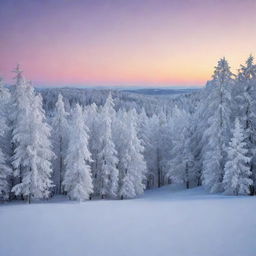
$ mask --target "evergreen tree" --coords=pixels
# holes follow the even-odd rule
[[[171,115],[169,115],[166,119],[166,121],[159,131],[160,133],[160,143],[159,141],[160,147],[161,157],[161,161],[160,166],[161,164],[162,171],[164,178],[164,183],[169,183],[170,181],[169,173],[170,169],[170,161],[172,158],[173,153],[174,141],[173,139],[175,135],[174,132],[175,128],[174,123],[176,119],[176,115],[179,110],[176,105],[173,110]]]
[[[0,125],[1,129],[0,131],[0,135],[3,135],[8,129],[8,121],[7,117],[9,113],[8,113],[10,102],[10,93],[9,91],[4,85],[3,79],[0,76]]]
[[[68,114],[65,110],[65,108],[62,95],[58,94],[58,99],[56,103],[56,107],[52,121],[53,132],[54,142],[55,156],[56,154],[56,161],[55,166],[56,168],[54,172],[54,178],[56,185],[56,190],[58,194],[59,194],[63,193],[62,184],[65,168],[64,162],[66,147],[67,149],[68,140],[67,142],[68,134]]]
[[[121,198],[132,198],[143,193],[145,188],[144,182],[147,169],[146,168],[146,164],[144,160],[143,153],[144,148],[141,141],[138,137],[137,132],[137,122],[136,117],[137,115],[135,110],[131,110],[126,113],[123,113],[122,120],[122,138],[120,147],[119,156],[120,183],[120,188],[119,193]]]
[[[112,98],[110,94],[103,108],[101,113],[102,119],[100,139],[100,151],[98,155],[99,163],[97,171],[97,175],[95,179],[96,188],[100,196],[103,198],[106,196],[110,197],[114,197],[117,195],[118,185],[118,178],[119,172],[117,168],[118,159],[117,158],[117,152],[114,144],[112,140],[112,121],[115,115],[114,106]]]
[[[7,116],[8,114],[8,110],[10,98],[10,94],[8,89],[4,87],[4,84],[2,79],[0,76],[0,198],[5,199],[3,200],[9,199],[10,187],[10,179],[12,172],[7,157],[9,152],[8,148],[9,144],[9,133]]]
[[[150,118],[146,119],[146,123],[143,128],[143,138],[142,142],[144,147],[143,155],[146,163],[148,172],[147,171],[147,176],[148,184],[151,188],[157,186],[158,184],[158,179],[159,157],[159,120],[158,116],[154,115]]]
[[[14,99],[15,119],[13,119],[13,125],[12,139],[15,147],[13,159],[12,163],[15,170],[14,175],[19,178],[19,182],[11,189],[16,195],[20,195],[27,197],[29,204],[31,199],[32,198],[48,198],[50,194],[50,188],[53,186],[50,178],[52,173],[51,162],[54,155],[51,149],[50,134],[51,130],[45,120],[45,113],[42,107],[42,99],[40,95],[36,95],[32,86],[21,76],[21,72],[17,69],[16,85],[14,89]]]
[[[101,128],[101,120],[102,122],[101,115],[99,109],[95,103],[92,104],[84,108],[84,120],[86,124],[86,125],[89,129],[89,140],[88,147],[91,154],[92,161],[90,163],[93,180],[94,192],[94,194],[100,194],[97,190],[97,186],[96,182],[98,166],[100,165],[99,161],[100,143],[100,138],[101,138],[100,134],[102,129]]]
[[[163,146],[164,141],[163,138],[163,134],[165,133],[166,117],[163,112],[159,112],[157,116],[155,113],[152,117],[146,119],[147,123],[143,128],[144,137],[143,141],[144,151],[144,158],[146,162],[147,166],[147,172],[148,180],[149,184],[152,183],[151,179],[153,178],[153,184],[150,185],[160,187],[163,182],[163,170],[162,161],[164,153]]]
[[[193,155],[192,142],[192,137],[191,116],[187,112],[176,109],[176,113],[173,117],[172,136],[172,142],[171,159],[169,163],[169,171],[167,175],[173,182],[178,183],[186,184],[186,187],[189,188],[193,185],[195,185],[198,177],[198,173],[196,168],[194,168],[195,162]]]
[[[141,113],[138,114],[138,137],[141,141],[142,145],[144,148],[143,154],[145,162],[146,162],[147,170],[147,185],[146,183],[148,189],[155,187],[157,184],[157,180],[156,167],[156,160],[156,154],[157,148],[153,147],[156,146],[153,142],[156,142],[157,140],[155,136],[157,133],[158,129],[154,128],[158,127],[158,120],[157,115],[153,115],[150,119],[147,115],[144,108],[142,108]],[[157,118],[157,123],[153,122]]]
[[[235,122],[235,127],[233,130],[233,136],[229,145],[227,149],[228,159],[225,165],[225,170],[224,168],[225,173],[223,181],[224,185],[225,193],[228,194],[232,194],[236,195],[241,194],[249,194],[249,187],[254,182],[250,178],[251,174],[250,167],[248,163],[250,163],[250,158],[247,156],[248,154],[247,146],[245,142],[245,136],[241,125],[237,118]]]
[[[11,176],[12,172],[11,169],[7,164],[6,158],[3,153],[1,149],[0,150],[0,198],[3,198],[4,200],[9,199],[10,187],[9,180],[7,179]]]
[[[88,140],[89,138],[88,133],[88,129],[84,122],[83,118],[83,114],[81,106],[77,104],[72,114],[71,118],[71,122],[69,134],[69,141],[66,155],[65,159],[66,171],[64,176],[63,185],[64,189],[67,193],[70,199],[82,201],[90,198],[93,191],[93,187],[91,173],[91,169],[89,163],[91,160],[91,154],[88,149]]]
[[[252,173],[252,178],[255,183],[250,186],[251,194],[254,194],[256,190],[256,160],[255,156],[256,150],[256,137],[255,133],[256,129],[256,104],[255,100],[256,94],[256,66],[253,62],[254,59],[251,55],[247,60],[245,65],[241,65],[238,76],[237,81],[236,92],[235,90],[234,95],[236,102],[234,112],[234,116],[239,116],[241,123],[246,131],[247,136],[246,140],[248,147],[249,151],[248,153],[251,157],[250,165],[250,169]]]
[[[224,167],[226,160],[226,147],[230,138],[231,110],[231,91],[233,84],[232,73],[230,72],[230,68],[225,58],[220,60],[215,68],[213,79],[209,85],[211,88],[207,89],[209,93],[206,98],[207,106],[207,126],[206,130],[204,133],[204,145],[203,149],[204,153],[203,160],[203,183],[210,192],[214,192],[223,191],[223,184],[222,184],[224,172]]]

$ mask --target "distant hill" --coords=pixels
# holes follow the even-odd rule
[[[135,108],[139,113],[143,107],[149,117],[164,110],[166,114],[171,113],[174,107],[175,106],[193,113],[193,110],[200,98],[200,90],[190,89],[146,89],[138,88],[118,90],[107,89],[77,88],[36,88],[41,94],[43,98],[43,107],[50,116],[54,109],[59,94],[62,94],[67,112],[77,103],[83,106],[94,103],[99,106],[105,104],[106,99],[111,91],[115,104],[116,111],[121,108],[128,109]]]
[[[143,89],[126,89],[121,91],[127,92],[139,94],[148,95],[166,95],[179,94],[183,94],[197,92],[201,89],[197,88],[193,88],[181,89],[165,89],[159,88],[161,89],[153,88],[147,88]]]

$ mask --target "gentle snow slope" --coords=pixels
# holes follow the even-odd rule
[[[83,203],[70,202],[62,198],[56,198],[45,203],[34,203],[30,205],[19,203],[3,204],[0,208],[0,256],[6,256],[127,256],[182,256],[186,255],[193,256],[228,255],[247,256],[256,256],[256,197],[232,197],[217,195],[207,195],[202,188],[198,188],[185,191],[171,186],[146,192],[144,196],[135,200],[113,201],[91,201]]]

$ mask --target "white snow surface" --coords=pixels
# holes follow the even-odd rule
[[[21,202],[5,203],[0,206],[0,256],[7,256],[149,256],[221,256],[256,256],[256,197],[243,196],[237,197],[219,195],[209,195],[201,188],[185,190],[178,186],[172,185],[149,191],[139,198],[128,200],[96,200],[80,203],[68,200],[64,197],[57,197],[45,202],[34,202],[30,205]]]

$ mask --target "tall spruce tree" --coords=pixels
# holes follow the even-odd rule
[[[234,82],[232,78],[233,74],[231,73],[229,65],[225,58],[221,58],[216,67],[213,75],[213,79],[209,85],[211,87],[208,91],[209,93],[206,98],[207,104],[207,115],[206,117],[207,127],[204,133],[204,140],[205,144],[203,148],[204,153],[203,160],[203,183],[210,192],[214,192],[223,191],[223,184],[222,184],[226,159],[226,147],[230,138],[231,114],[231,90]]]
[[[59,194],[63,193],[62,183],[65,170],[64,160],[65,156],[65,154],[68,142],[68,114],[65,109],[63,98],[61,94],[59,94],[58,97],[54,114],[52,121],[54,143],[54,149],[56,157],[54,175],[54,179],[56,187],[56,192]]]
[[[172,138],[172,146],[170,159],[169,164],[169,170],[166,175],[171,178],[172,182],[185,184],[187,188],[195,185],[198,178],[198,171],[195,167],[195,160],[193,155],[192,140],[192,134],[191,117],[188,112],[177,109],[175,115],[173,115]]]
[[[233,130],[233,136],[231,140],[227,149],[228,158],[224,168],[225,173],[223,181],[225,192],[227,194],[232,194],[236,195],[241,194],[248,194],[250,185],[252,185],[253,182],[251,178],[251,173],[249,164],[251,159],[248,156],[248,151],[245,139],[246,138],[244,134],[243,128],[237,118],[235,122],[235,127]]]
[[[120,147],[118,151],[119,153],[119,161],[120,181],[120,185],[119,194],[121,199],[126,198],[132,198],[143,193],[145,188],[146,170],[147,172],[146,165],[143,155],[144,148],[142,145],[142,141],[138,138],[137,129],[137,119],[136,121],[137,114],[135,110],[131,110],[127,112],[122,114],[121,129],[122,129],[121,134],[122,140],[120,141],[121,145],[119,144]]]
[[[88,139],[89,139],[87,126],[85,124],[82,110],[81,106],[77,104],[72,112],[70,128],[69,135],[69,141],[65,159],[66,171],[64,176],[63,185],[64,190],[66,191],[70,199],[74,200],[83,201],[90,198],[90,196],[93,192],[93,186],[91,174],[91,169],[89,164],[91,161],[91,154],[88,148]]]
[[[251,156],[250,167],[251,173],[251,177],[254,181],[250,188],[251,194],[254,194],[256,191],[256,160],[255,156],[256,152],[256,104],[255,100],[256,94],[256,66],[253,62],[254,60],[253,56],[250,55],[245,64],[246,65],[241,65],[238,75],[237,80],[237,84],[235,94],[234,96],[236,101],[236,107],[234,110],[234,116],[239,116],[240,121],[246,131],[247,137],[246,139],[249,152],[247,153]]]
[[[10,189],[11,189],[10,178],[12,174],[11,167],[10,169],[9,163],[9,159],[7,159],[9,151],[9,133],[7,115],[8,117],[8,111],[10,99],[10,94],[8,89],[4,87],[4,84],[2,79],[0,76],[0,199],[5,199],[3,200],[9,199]]]
[[[94,103],[88,106],[85,106],[84,111],[84,120],[86,125],[89,129],[89,136],[88,147],[91,154],[92,161],[90,163],[93,181],[94,190],[94,194],[99,194],[97,188],[97,183],[96,185],[97,177],[97,172],[99,164],[100,141],[101,123],[101,114],[99,110],[99,107]]]
[[[54,155],[51,148],[51,144],[50,140],[51,130],[45,119],[45,113],[42,107],[42,99],[40,95],[36,95],[31,83],[27,82],[22,75],[21,71],[17,68],[16,84],[14,88],[14,104],[13,108],[15,111],[13,122],[12,140],[14,144],[14,152],[12,164],[15,170],[14,175],[19,178],[19,182],[11,189],[16,195],[20,195],[27,198],[29,204],[32,198],[40,199],[49,197],[52,186],[51,176],[52,172],[51,161]]]
[[[118,161],[117,156],[117,152],[114,145],[112,137],[112,123],[115,113],[113,100],[111,94],[110,94],[102,110],[101,115],[101,133],[99,134],[100,138],[100,149],[98,157],[99,162],[97,170],[97,175],[95,179],[96,188],[100,196],[103,198],[106,196],[109,197],[117,197],[119,172],[117,168]]]

